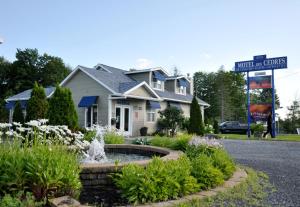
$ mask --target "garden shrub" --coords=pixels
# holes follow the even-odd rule
[[[194,95],[190,108],[190,119],[189,123],[190,123],[188,132],[191,134],[203,135],[204,133],[204,128],[201,111],[199,104],[195,96]]]
[[[38,85],[36,81],[35,83],[31,93],[31,97],[28,101],[27,108],[26,107],[27,113],[26,119],[27,121],[41,119],[45,118],[47,113],[48,107],[48,102],[46,97],[45,90],[43,87]]]
[[[212,155],[213,165],[217,168],[223,173],[224,177],[225,180],[229,179],[233,174],[235,170],[235,165],[233,160],[227,152],[223,149],[216,149]]]
[[[21,148],[19,144],[15,143],[10,145],[0,145],[0,186],[1,194],[13,194],[19,191],[25,190],[32,192],[35,197],[39,200],[49,196],[71,195],[75,195],[81,186],[79,175],[80,170],[76,154],[69,151],[65,146],[53,145],[49,146],[36,143],[31,147],[25,147]]]
[[[24,123],[25,119],[24,121],[24,115],[22,111],[21,103],[18,101],[17,101],[14,108],[13,113],[13,121],[15,122]]]
[[[191,160],[192,164],[192,174],[197,180],[202,190],[203,189],[207,189],[213,187],[214,187],[223,183],[223,175],[221,171],[213,166],[213,162],[210,157],[204,154],[199,154],[197,157]]]
[[[161,147],[169,148],[174,150],[178,150],[185,151],[188,146],[188,143],[192,136],[187,134],[182,134],[184,135],[177,135],[176,137],[172,138],[168,137],[164,137],[156,136],[150,141],[151,145]]]
[[[186,156],[182,156],[180,159],[171,161],[163,161],[159,158],[155,158],[144,168],[140,166],[132,164],[124,167],[119,174],[118,173],[114,179],[117,186],[121,189],[123,197],[127,199],[131,203],[140,203],[153,202],[165,200],[172,199],[197,191],[199,187],[195,178],[191,176],[191,164],[189,160]]]
[[[86,131],[84,134],[84,135],[83,139],[89,142],[90,142],[94,139],[96,135],[96,131],[92,130],[93,131]]]
[[[111,131],[107,131],[104,135],[104,140],[105,144],[124,144],[125,142],[124,136],[120,135],[115,132]]]
[[[12,195],[8,194],[4,195],[2,199],[0,196],[0,207],[40,207],[45,206],[46,201],[42,201],[38,202],[30,192],[24,193],[24,191],[21,191],[16,194],[17,195]]]
[[[49,108],[48,112],[49,124],[54,125],[67,125],[70,129],[74,129],[73,130],[78,128],[78,117],[76,109],[72,98],[72,94],[70,89],[57,86],[53,95],[50,99],[49,102]]]
[[[183,111],[175,107],[171,106],[172,107],[168,107],[163,111],[159,111],[160,117],[160,118],[158,121],[161,128],[170,132],[171,137],[173,137],[175,134],[177,128],[181,126],[184,120],[184,118]]]

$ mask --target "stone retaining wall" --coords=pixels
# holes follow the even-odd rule
[[[120,169],[125,165],[130,163],[119,163],[117,166],[113,163],[107,163],[103,164],[95,163],[89,163],[87,164],[82,164],[81,166],[82,170],[80,174],[80,178],[82,183],[83,188],[80,197],[80,201],[84,203],[89,202],[105,203],[109,206],[113,205],[116,203],[125,203],[121,198],[120,193],[112,181],[111,175],[116,172]],[[105,152],[113,152],[133,154],[137,154],[149,156],[149,160],[142,160],[130,162],[137,164],[141,166],[146,166],[151,160],[151,156],[160,156],[163,160],[178,159],[181,153],[182,152],[177,151],[173,151],[168,149],[150,146],[141,145],[137,145],[123,144],[121,145],[105,145]]]

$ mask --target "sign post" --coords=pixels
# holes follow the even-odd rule
[[[260,55],[258,56],[254,56],[252,60],[237,62],[235,62],[235,72],[247,72],[247,99],[248,119],[247,117],[248,123],[248,137],[249,139],[251,134],[250,127],[251,122],[250,105],[250,91],[249,85],[250,87],[249,78],[249,72],[267,70],[272,70],[272,134],[274,138],[276,135],[275,113],[275,91],[274,70],[276,69],[280,69],[287,68],[287,57],[285,56],[281,57],[269,58],[268,59],[266,55]]]

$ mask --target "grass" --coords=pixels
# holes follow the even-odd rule
[[[252,135],[250,139],[248,139],[247,135],[235,134],[218,134],[222,137],[226,139],[243,140],[257,140],[274,141],[299,141],[300,143],[300,135],[293,134],[287,135],[279,135],[275,137],[277,138],[271,138],[269,134],[268,138],[254,138]]]
[[[220,192],[215,196],[207,198],[189,201],[183,204],[177,205],[177,207],[205,207],[218,206],[223,207],[254,206],[271,206],[267,202],[267,198],[269,194],[275,191],[274,186],[270,184],[269,180],[267,175],[261,172],[257,172],[250,168],[243,168],[247,171],[248,175],[246,180],[240,184],[224,192]]]

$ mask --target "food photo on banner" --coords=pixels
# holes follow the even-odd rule
[[[269,104],[265,103],[267,104],[251,104],[250,107],[251,120],[254,121],[267,121],[268,115],[272,110],[272,104]]]
[[[258,76],[254,77],[249,77],[249,81],[250,89],[259,89],[272,88],[271,80],[271,76]]]

